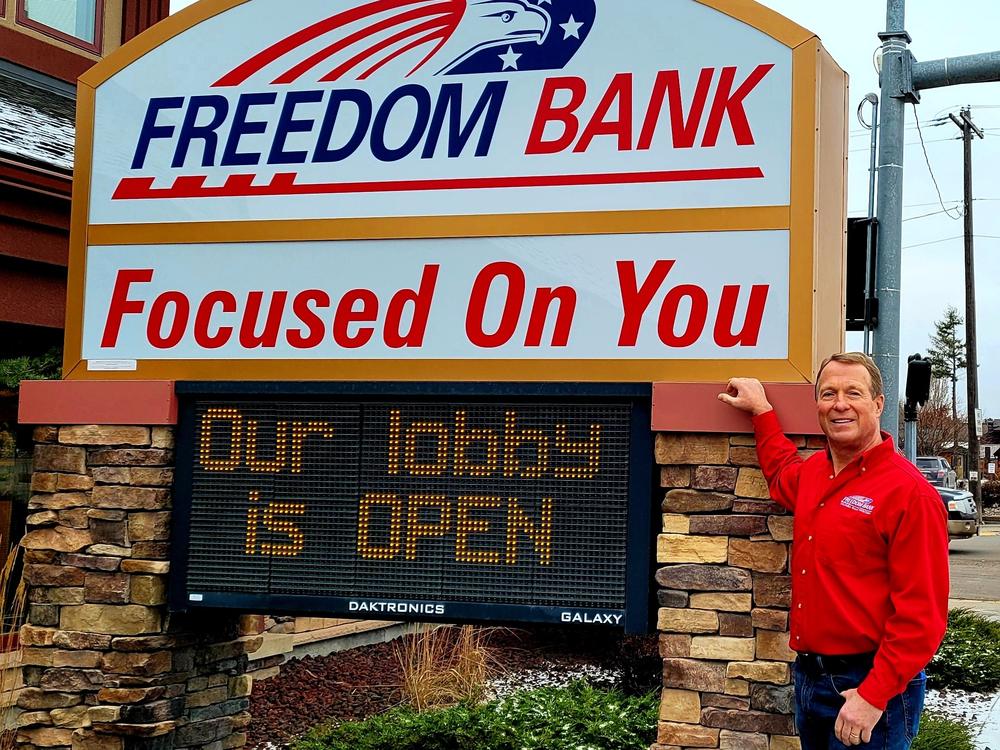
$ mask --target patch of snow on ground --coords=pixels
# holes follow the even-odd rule
[[[978,750],[1000,750],[1000,693],[978,693],[959,690],[927,690],[925,709],[933,711],[953,720],[966,724],[972,731],[973,738]]]
[[[490,680],[487,687],[487,700],[501,699],[506,698],[518,692],[533,690],[544,687],[564,687],[577,680],[584,680],[595,685],[612,686],[619,683],[621,678],[620,670],[604,668],[596,665],[583,664],[571,666],[549,666],[539,669],[532,669],[500,675]]]

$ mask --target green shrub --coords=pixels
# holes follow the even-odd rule
[[[654,741],[658,711],[658,692],[639,697],[627,697],[621,692],[598,689],[580,681],[566,688],[548,688],[517,694],[497,705],[496,709],[509,733],[512,744],[494,745],[497,750],[567,750],[644,750]]]
[[[949,613],[947,632],[941,646],[927,668],[928,686],[936,689],[953,688],[975,691],[992,691],[1000,687],[1000,624],[967,610],[957,609]]]
[[[604,691],[579,682],[564,688],[546,688],[518,694],[508,699],[479,706],[460,705],[440,710],[417,712],[410,708],[399,708],[363,721],[315,729],[294,746],[295,750],[471,750],[646,750],[655,739],[658,705],[656,692],[640,697],[629,697],[618,691]]]
[[[360,722],[345,723],[333,727],[314,730],[294,746],[297,750],[463,750],[467,748],[487,748],[491,739],[491,718],[483,707],[472,707],[463,704],[446,709],[418,712],[408,707],[402,707]]]
[[[60,377],[62,364],[62,353],[60,349],[54,348],[40,356],[24,356],[7,359],[0,359],[0,388],[18,391],[21,380],[43,380],[56,379]]]
[[[910,750],[976,750],[968,729],[965,725],[934,714],[925,712],[921,718],[919,732],[912,745]]]

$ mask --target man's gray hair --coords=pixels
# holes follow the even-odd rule
[[[824,369],[829,363],[834,362],[845,364],[861,365],[866,369],[870,377],[871,386],[870,390],[873,400],[884,394],[883,380],[880,370],[872,358],[866,354],[858,352],[846,352],[835,354],[825,359],[818,370],[816,384],[816,393],[817,397],[821,377]]]

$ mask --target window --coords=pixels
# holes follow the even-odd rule
[[[101,23],[103,0],[18,0],[17,22],[93,52],[100,52]]]

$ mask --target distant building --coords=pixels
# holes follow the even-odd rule
[[[64,322],[74,145],[76,80],[88,68],[137,34],[168,15],[168,0],[0,0],[0,359],[39,355],[62,344]],[[0,389],[0,565],[23,530],[31,467],[31,435],[18,428],[16,393]],[[4,631],[17,624],[4,622]]]
[[[41,353],[61,343],[65,309],[65,290],[74,135],[76,78],[102,57],[168,14],[168,0],[0,0],[0,358]]]
[[[990,479],[1000,479],[1000,419],[983,419],[983,434],[980,440],[985,478]]]

